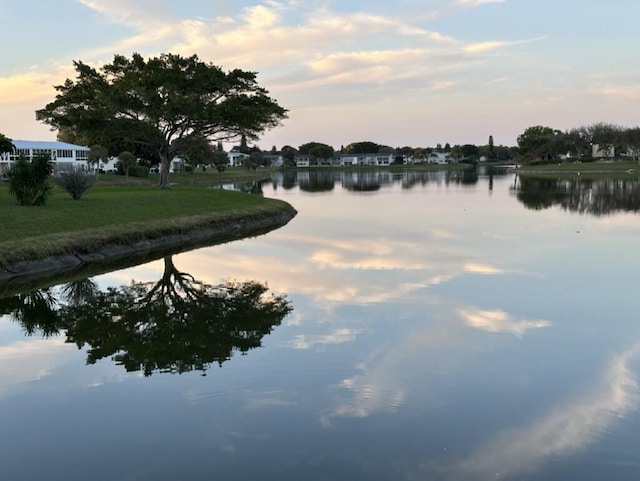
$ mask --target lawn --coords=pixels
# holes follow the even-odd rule
[[[613,176],[623,176],[627,177],[640,175],[640,165],[635,161],[623,160],[625,161],[601,162],[566,162],[554,164],[534,165],[524,165],[516,170],[517,174],[528,175],[553,175],[554,177],[561,176],[587,176],[591,178],[610,178]]]
[[[260,196],[197,185],[177,185],[171,189],[159,189],[153,185],[109,185],[101,180],[97,185],[88,190],[80,200],[75,201],[64,191],[56,186],[46,205],[38,207],[22,207],[8,194],[8,182],[0,182],[0,265],[22,260],[66,253],[74,251],[87,251],[111,243],[125,243],[133,240],[156,237],[195,228],[201,225],[234,221],[239,218],[248,218],[268,215],[292,208],[286,203]]]

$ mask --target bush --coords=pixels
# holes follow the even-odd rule
[[[147,178],[149,175],[149,167],[145,166],[141,166],[139,165],[137,166],[132,168],[129,173],[130,176],[140,178]]]
[[[9,193],[16,198],[20,205],[33,206],[37,206],[45,204],[47,198],[50,194],[52,187],[50,178],[53,171],[49,154],[37,154],[30,162],[26,157],[21,155],[15,165],[9,170],[7,174],[9,181]]]
[[[95,177],[91,175],[88,175],[83,171],[79,169],[75,169],[71,171],[61,173],[56,179],[57,184],[68,192],[74,200],[79,200],[87,189],[88,190],[94,184]]]
[[[135,167],[130,167],[128,177],[146,178],[149,176],[150,168],[145,166],[136,165]],[[116,171],[117,175],[125,176],[125,172],[123,167],[121,163],[116,163]]]

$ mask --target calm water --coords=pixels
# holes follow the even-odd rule
[[[263,236],[175,255],[148,264],[1,300],[0,344],[0,479],[5,480],[502,480],[640,480],[640,304],[639,287],[640,185],[636,182],[611,181],[596,183],[517,179],[512,175],[415,174],[404,176],[369,172],[322,175],[315,173],[279,178],[263,186],[264,195],[290,201],[300,214],[286,226]]]

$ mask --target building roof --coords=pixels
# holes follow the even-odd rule
[[[89,147],[68,143],[64,142],[54,141],[42,141],[20,140],[12,140],[13,145],[18,149],[34,149],[57,150],[90,150]]]

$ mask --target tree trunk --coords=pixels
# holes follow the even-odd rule
[[[169,160],[168,155],[164,154],[160,154],[161,164],[160,162],[159,183],[159,188],[165,189],[170,188],[169,177],[169,170],[170,164]]]

